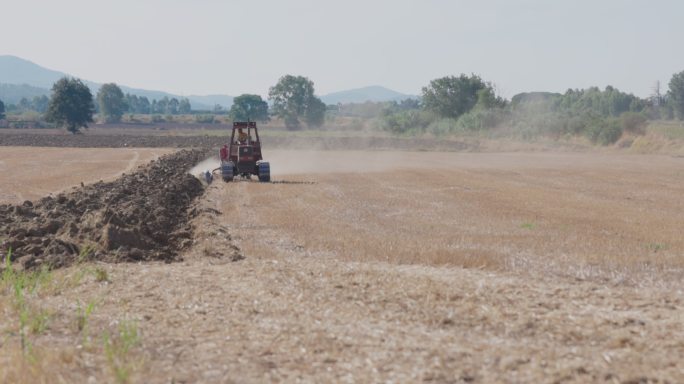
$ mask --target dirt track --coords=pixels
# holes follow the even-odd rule
[[[194,245],[182,264],[105,264],[110,283],[89,279],[56,295],[42,295],[39,304],[58,313],[47,334],[35,336],[35,345],[48,356],[32,378],[11,369],[0,370],[0,379],[40,378],[42,371],[68,382],[110,377],[100,347],[79,348],[83,335],[73,327],[77,302],[98,301],[92,317],[92,332],[109,329],[123,318],[138,322],[143,342],[134,352],[137,360],[144,361],[133,377],[140,382],[258,382],[270,381],[337,382],[635,382],[684,382],[684,330],[680,256],[684,249],[678,229],[684,223],[681,202],[683,159],[669,157],[531,154],[338,153],[271,151],[275,184],[213,183],[200,204]],[[12,367],[22,358],[6,354],[0,367]],[[234,263],[235,244],[246,258]],[[2,348],[16,348],[16,338],[11,336]],[[373,168],[371,173],[354,173],[366,164]],[[5,316],[4,328],[12,327],[11,316]]]

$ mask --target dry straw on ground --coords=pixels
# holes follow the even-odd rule
[[[626,156],[582,154],[297,153],[274,151],[269,155],[278,184],[241,183],[212,185],[203,200],[193,249],[182,263],[102,265],[109,278],[101,279],[79,266],[55,273],[59,287],[31,297],[33,304],[53,314],[46,332],[28,336],[40,359],[32,362],[21,353],[11,290],[2,293],[4,339],[0,380],[25,381],[112,381],[116,377],[101,341],[83,347],[83,332],[78,330],[78,308],[95,299],[98,303],[89,318],[90,339],[116,333],[121,322],[137,324],[140,342],[130,349],[131,382],[387,382],[684,382],[684,328],[681,291],[682,202],[684,159],[659,156]],[[278,167],[305,170],[303,174],[279,174]],[[367,164],[375,172],[361,172]]]

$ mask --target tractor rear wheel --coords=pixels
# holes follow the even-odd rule
[[[258,177],[260,182],[270,182],[270,164],[267,162],[261,162],[257,164],[257,171]]]

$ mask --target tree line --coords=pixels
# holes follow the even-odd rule
[[[191,113],[191,106],[190,101],[186,98],[177,99],[166,96],[159,100],[153,99],[151,103],[147,97],[128,94],[124,95],[116,84],[104,84],[96,96],[95,111],[97,113],[104,109],[108,111],[108,115],[111,117],[121,116],[125,113],[142,114],[164,114],[168,115],[185,114]],[[16,112],[20,113],[33,111],[39,113],[45,113],[48,108],[49,98],[45,95],[40,95],[29,99],[25,97],[21,98],[18,103],[6,106],[7,112]]]
[[[319,127],[324,123],[327,109],[340,111],[354,109],[359,116],[379,115],[379,127],[396,134],[429,132],[439,134],[487,130],[503,126],[514,127],[523,135],[547,134],[559,137],[567,135],[585,135],[594,142],[604,144],[615,142],[624,130],[639,133],[646,119],[684,119],[684,71],[673,75],[666,95],[656,94],[648,99],[642,99],[609,86],[605,88],[570,89],[563,93],[534,92],[518,94],[509,101],[497,95],[494,85],[475,74],[443,77],[433,80],[423,88],[421,98],[387,103],[366,103],[359,106],[326,106],[316,95],[313,81],[303,76],[284,75],[270,90],[268,95],[272,108],[260,95],[244,94],[237,97],[227,114],[234,120],[268,121],[272,115],[282,119],[287,128],[293,130],[308,127]],[[44,113],[46,119],[75,132],[93,121],[93,114],[98,111],[102,120],[108,122],[119,122],[125,112],[140,114],[183,114],[192,112],[189,99],[164,98],[150,102],[148,98],[123,93],[115,83],[104,84],[94,98],[88,87],[79,80],[65,77],[53,84],[51,97],[34,97],[31,101],[24,99],[15,108],[29,109]],[[5,107],[0,100],[0,118],[4,118]]]
[[[170,115],[187,114],[191,113],[191,106],[190,101],[186,98],[177,99],[166,96],[158,100],[153,99],[151,103],[147,97],[128,94],[124,94],[118,85],[114,83],[103,84],[99,90],[96,97],[96,112],[101,113],[103,122],[113,123],[120,122],[122,117],[125,113],[138,114],[161,114]]]
[[[273,103],[273,115],[283,119],[288,129],[300,129],[303,121],[310,127],[321,126],[324,122],[326,106],[315,94],[314,84],[308,77],[287,75],[281,78],[276,85],[269,89],[269,98]],[[124,96],[120,89],[114,84],[105,84],[98,93],[97,99],[101,112],[107,121],[120,121],[122,114],[128,112],[145,114],[154,113],[179,114],[186,114],[191,112],[191,106],[188,99],[178,99],[165,97],[159,101],[155,100],[151,103],[146,98],[128,94]],[[235,121],[266,121],[270,119],[268,103],[261,96],[254,94],[244,94],[235,98],[228,114]]]
[[[22,97],[17,104],[10,104],[5,107],[8,112],[23,112],[32,111],[40,113],[45,113],[47,109],[49,98],[43,94],[39,96],[35,96],[31,98]]]
[[[191,106],[190,101],[186,98],[181,98],[180,100],[174,97],[170,98],[166,96],[159,100],[153,99],[151,103],[148,98],[144,96],[131,95],[127,93],[124,97],[125,108],[126,108],[125,112],[136,114],[167,114],[171,115],[182,114],[187,114],[191,113]]]
[[[421,100],[407,100],[384,104],[378,113],[380,128],[396,134],[430,133],[439,135],[492,130],[502,128],[508,128],[526,138],[541,135],[556,137],[584,135],[594,143],[606,145],[616,142],[625,131],[637,134],[643,133],[647,119],[684,119],[684,71],[673,75],[666,95],[657,94],[645,100],[607,85],[605,89],[594,87],[586,89],[569,89],[564,93],[535,92],[518,94],[509,101],[497,96],[493,84],[485,81],[476,75],[448,76],[433,80],[422,89]],[[364,110],[373,110],[367,104]]]
[[[99,113],[102,121],[110,123],[120,122],[125,113],[148,114],[186,114],[191,112],[191,106],[188,99],[164,98],[150,102],[148,98],[123,93],[120,87],[114,83],[103,84],[94,98],[88,87],[79,79],[64,77],[53,84],[51,97],[36,97],[32,102],[20,103],[21,107],[44,113],[45,120],[65,128],[70,132],[77,133],[94,121],[94,113]],[[326,105],[314,93],[314,83],[306,77],[287,75],[281,78],[276,85],[270,88],[269,97],[273,103],[273,115],[282,119],[288,129],[300,129],[303,123],[310,127],[322,126],[325,118]],[[271,115],[268,103],[258,95],[244,94],[235,98],[228,115],[234,120],[243,121],[268,121]],[[5,105],[0,100],[0,119],[5,117]]]

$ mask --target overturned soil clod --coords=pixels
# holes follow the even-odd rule
[[[183,150],[160,158],[112,182],[100,182],[75,189],[71,192],[46,197],[36,202],[27,201],[20,205],[0,205],[0,250],[4,256],[11,252],[12,260],[20,262],[27,269],[45,264],[55,267],[66,266],[78,261],[95,259],[105,261],[146,261],[153,260],[172,261],[178,258],[178,252],[192,244],[192,228],[189,222],[195,213],[192,206],[194,200],[203,193],[204,188],[199,180],[187,172],[207,155],[205,150]]]

